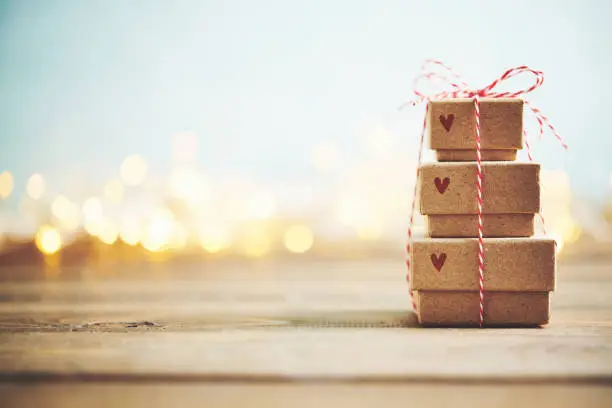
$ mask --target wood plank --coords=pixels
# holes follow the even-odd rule
[[[154,276],[126,271],[90,271],[79,278],[72,272],[44,281],[6,280],[0,287],[0,373],[5,380],[39,375],[39,381],[60,377],[74,380],[98,377],[200,380],[269,377],[292,380],[326,380],[349,379],[392,381],[522,380],[607,382],[612,378],[612,286],[609,262],[560,265],[558,290],[553,297],[551,325],[543,329],[426,329],[418,327],[409,312],[403,266],[395,260],[373,260],[360,262],[274,262],[257,264],[257,268],[239,264],[203,274],[196,266],[172,267]]]
[[[223,407],[263,407],[270,408],[290,406],[294,408],[328,406],[357,408],[361,407],[382,406],[391,408],[411,406],[469,408],[513,408],[517,406],[536,406],[540,408],[607,407],[612,399],[612,388],[600,385],[537,385],[519,384],[515,385],[399,384],[248,384],[244,383],[228,384],[157,384],[102,384],[0,385],[0,393],[3,399],[3,406],[7,408],[25,406],[55,408],[89,408],[122,406],[151,408],[172,406]]]

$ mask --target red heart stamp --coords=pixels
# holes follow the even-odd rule
[[[444,194],[450,183],[450,178],[446,177],[442,180],[438,177],[434,178],[434,183],[439,193]]]
[[[445,117],[444,115],[440,115],[439,118],[440,121],[442,125],[443,125],[447,132],[450,131],[451,128],[454,120],[454,114],[449,114]]]
[[[447,256],[445,253],[441,253],[439,256],[436,254],[431,254],[431,261],[434,267],[440,272],[446,260]]]

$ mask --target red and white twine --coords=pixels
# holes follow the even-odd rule
[[[420,137],[417,164],[416,177],[411,207],[408,233],[407,256],[406,263],[408,270],[407,278],[413,310],[416,311],[416,304],[410,284],[410,274],[412,251],[414,218],[418,189],[418,180],[422,163],[422,157],[429,105],[429,101],[459,98],[468,98],[474,101],[477,176],[476,180],[478,225],[478,275],[479,297],[479,326],[483,326],[484,318],[484,288],[485,256],[483,234],[483,181],[481,145],[480,108],[479,98],[516,98],[531,92],[541,86],[544,80],[543,72],[524,66],[508,69],[498,78],[483,88],[477,89],[472,89],[449,67],[437,60],[426,60],[421,69],[421,74],[414,79],[413,89],[416,99],[403,105],[414,106],[427,101],[425,116]],[[515,91],[494,91],[499,84],[511,78],[524,73],[535,75],[535,82],[529,87]],[[547,126],[563,147],[567,150],[567,145],[545,115],[524,99],[524,103],[533,114],[538,124],[540,139],[543,135]],[[427,95],[420,91],[418,85],[423,80],[430,82],[440,81],[450,89]],[[528,159],[533,162],[527,131],[523,130]],[[540,219],[544,225],[544,219],[540,213]]]
[[[479,288],[479,324],[481,327],[484,319],[484,253],[483,230],[483,221],[482,217],[483,211],[483,176],[482,167],[481,144],[480,115],[480,106],[478,96],[475,96],[473,100],[474,101],[475,115],[475,123],[477,170],[477,195],[478,233],[478,270],[479,274],[478,278]]]

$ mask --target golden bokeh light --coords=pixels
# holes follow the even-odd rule
[[[295,225],[290,227],[286,230],[284,234],[283,241],[285,246],[290,252],[299,253],[304,253],[308,251],[312,246],[314,241],[314,237],[312,231],[307,226],[303,225]]]
[[[90,197],[83,202],[82,209],[83,215],[85,220],[88,221],[102,220],[103,216],[103,209],[102,204],[100,199],[96,197]]]
[[[103,224],[103,227],[99,235],[99,239],[104,243],[108,245],[112,245],[117,241],[119,232],[115,224],[109,221],[108,221]]]
[[[156,212],[153,218],[144,232],[141,243],[144,248],[152,252],[157,252],[163,250],[171,241],[172,235],[174,228],[174,216],[169,210],[164,209]]]
[[[162,250],[165,244],[165,240],[157,236],[153,233],[147,232],[141,241],[141,245],[147,250],[151,252],[158,252]]]
[[[357,226],[356,230],[358,238],[365,240],[376,240],[380,238],[382,234],[382,230],[380,226],[372,223],[373,224]]]
[[[104,229],[104,221],[101,219],[96,219],[94,220],[85,220],[84,224],[84,228],[87,233],[92,236],[99,237],[102,233]]]
[[[121,165],[120,170],[121,178],[124,184],[131,186],[135,186],[139,185],[143,183],[147,175],[148,165],[146,161],[142,156],[138,155],[131,155],[126,157]]]
[[[203,190],[198,176],[193,170],[181,169],[179,170],[174,170],[171,175],[170,180],[170,187],[175,197],[184,199],[190,203],[196,203],[203,197]]]
[[[204,250],[210,253],[218,253],[231,247],[231,236],[228,230],[220,226],[211,226],[213,225],[204,227],[200,235],[200,244]]]
[[[61,249],[62,243],[61,237],[58,231],[54,228],[47,225],[43,225],[38,231],[35,238],[35,243],[37,247],[42,253],[47,254],[53,254],[57,252]]]
[[[26,190],[27,194],[31,199],[36,200],[40,199],[44,194],[46,186],[44,179],[42,175],[38,173],[33,173],[30,177],[27,182],[26,186]]]
[[[247,239],[245,242],[243,250],[244,250],[244,254],[250,257],[257,258],[265,256],[271,249],[271,243],[268,237],[263,236],[255,239]]]
[[[258,219],[265,219],[270,217],[275,214],[276,208],[276,200],[275,196],[271,193],[267,192],[257,192],[249,201],[249,213],[251,217]]]
[[[129,245],[134,246],[140,242],[141,238],[141,233],[139,228],[137,224],[132,222],[124,222],[119,229],[119,238],[125,243]]]
[[[246,256],[254,258],[259,258],[268,254],[272,248],[271,236],[263,224],[249,225],[241,234],[240,246],[242,251]]]
[[[68,230],[74,230],[80,225],[80,214],[78,206],[70,201],[69,199],[61,195],[54,199],[51,205],[51,213],[59,222],[62,227]]]
[[[14,183],[14,179],[12,174],[7,171],[3,171],[5,172],[0,173],[0,199],[4,199],[9,197],[13,191]]]
[[[116,204],[120,203],[122,201],[124,193],[124,187],[120,180],[109,180],[104,187],[104,197],[110,202]]]

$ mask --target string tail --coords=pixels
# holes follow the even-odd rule
[[[424,142],[427,125],[427,118],[429,109],[429,105],[427,103],[420,138],[415,181],[411,206],[408,233],[408,243],[406,247],[407,258],[406,259],[407,272],[406,279],[409,289],[409,293],[412,305],[413,312],[417,314],[417,307],[413,291],[410,284],[410,274],[412,265],[411,263],[413,252],[413,239],[414,219],[416,208],[416,204],[418,193],[418,188],[420,172],[422,161]]]
[[[478,267],[479,299],[479,326],[482,327],[484,322],[484,252],[483,229],[483,177],[481,149],[480,107],[478,97],[474,97],[475,117],[477,164],[477,196],[478,218]]]

